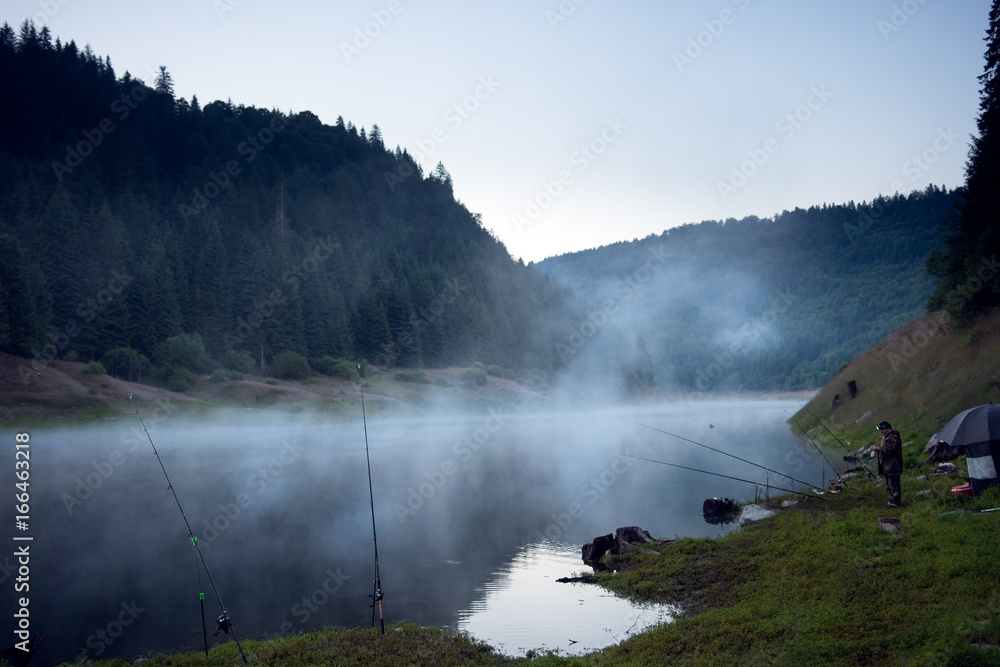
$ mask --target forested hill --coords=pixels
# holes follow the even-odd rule
[[[642,239],[548,259],[536,265],[542,272],[564,283],[590,301],[592,322],[611,322],[645,343],[658,386],[689,391],[801,389],[821,387],[845,364],[905,322],[922,314],[933,286],[925,267],[926,256],[940,243],[942,224],[954,211],[962,191],[947,192],[933,187],[904,197],[881,198],[866,204],[829,205],[785,212],[770,219],[749,218],[687,225]],[[603,343],[604,326],[580,328],[576,346],[562,351],[577,365],[596,364],[614,343]]]
[[[506,368],[552,370],[561,364],[553,344],[570,333],[567,295],[534,270],[512,260],[505,248],[453,194],[451,177],[442,165],[426,175],[405,151],[386,149],[377,125],[366,131],[342,120],[326,126],[311,112],[285,113],[217,101],[207,104],[175,98],[171,76],[163,67],[152,83],[115,73],[109,58],[58,40],[27,22],[17,32],[5,24],[0,33],[0,86],[6,99],[0,107],[0,350],[32,359],[106,360],[133,375],[147,367],[204,372],[221,363],[248,371],[289,352],[329,366],[332,359],[361,359],[387,366],[498,364]]]

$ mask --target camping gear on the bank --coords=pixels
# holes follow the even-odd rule
[[[953,451],[963,447],[967,459],[969,479],[973,494],[977,497],[987,488],[999,482],[998,475],[1000,468],[1000,404],[989,403],[965,410],[950,420],[936,436],[938,440],[946,444]]]
[[[951,493],[956,496],[961,495],[972,497],[974,497],[974,493],[972,489],[972,485],[968,483],[960,485],[951,488]]]

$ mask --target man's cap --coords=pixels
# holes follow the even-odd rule
[[[879,430],[887,429],[891,429],[892,427],[890,423],[886,421],[881,421],[876,428]]]

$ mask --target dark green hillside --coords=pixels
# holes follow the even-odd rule
[[[954,208],[960,193],[932,189],[861,204],[831,205],[783,212],[772,219],[749,218],[687,225],[639,240],[548,259],[536,265],[541,271],[573,288],[597,310],[612,308],[609,314],[618,327],[646,341],[660,387],[694,391],[804,389],[823,385],[845,364],[904,322],[920,315],[933,286],[924,269],[926,256],[939,242],[942,221]],[[576,362],[589,362],[587,347],[572,355]]]
[[[114,71],[111,61],[25,22],[19,32],[5,24],[0,34],[0,87],[5,93],[0,125],[0,350],[34,360],[71,359],[102,361],[113,373],[147,378],[154,367],[181,388],[187,372],[208,372],[219,363],[244,372],[272,365],[280,353],[289,364],[303,356],[317,367],[330,367],[335,358],[364,359],[382,366],[438,366],[483,363],[549,372],[560,365],[552,341],[566,335],[566,296],[535,271],[513,261],[502,244],[453,195],[451,177],[442,165],[426,175],[405,151],[386,149],[377,125],[366,131],[340,119],[331,127],[309,112],[291,114],[217,101],[207,104],[175,98],[170,74],[163,67],[152,84]]]

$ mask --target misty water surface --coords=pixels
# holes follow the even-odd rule
[[[513,585],[526,576],[550,579],[587,570],[576,557],[582,544],[619,526],[639,525],[658,537],[718,535],[729,527],[705,524],[700,510],[705,497],[754,498],[755,486],[627,458],[629,453],[763,482],[768,474],[749,465],[623,420],[642,422],[819,484],[824,472],[819,458],[790,434],[785,421],[798,405],[792,401],[737,400],[553,413],[515,413],[503,406],[462,413],[430,409],[411,416],[367,416],[386,620],[462,627],[511,653],[538,646],[558,647],[566,634],[589,648],[623,639],[618,629],[607,637],[576,636],[560,625],[559,595]],[[362,421],[332,424],[304,416],[279,416],[247,411],[193,421],[143,407],[146,424],[241,640],[333,627],[369,626],[373,543]],[[199,650],[202,644],[198,591],[203,591],[210,632],[220,608],[203,570],[200,575],[182,516],[134,412],[95,425],[62,430],[31,429],[31,599],[32,629],[48,633],[37,664],[75,659],[85,648],[90,656],[133,658],[150,651]],[[545,606],[553,622],[524,621],[527,633],[518,635],[518,606]],[[8,560],[1,575],[7,609],[14,609]],[[616,624],[638,613],[614,611]],[[13,431],[4,431],[4,442],[13,443]],[[13,478],[2,481],[13,496]],[[771,475],[771,484],[791,484]]]

